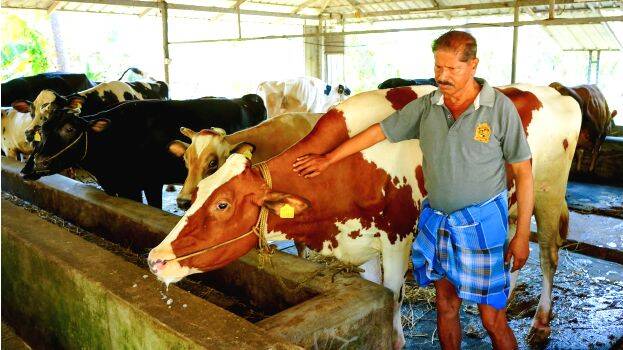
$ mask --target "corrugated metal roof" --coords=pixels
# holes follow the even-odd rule
[[[373,23],[385,21],[403,21],[425,19],[435,19],[478,18],[484,16],[505,16],[507,21],[512,21],[513,7],[514,1],[502,0],[169,0],[169,17],[215,19],[228,12],[235,13],[235,6],[239,5],[243,14],[276,15],[280,17],[291,17],[297,19],[318,19],[319,17],[351,23]],[[89,12],[134,15],[158,15],[158,0],[73,0],[67,1],[45,0],[1,0],[2,8],[8,8]],[[620,39],[609,29],[607,24],[592,24],[553,26],[547,26],[546,30],[558,41],[562,48],[567,50],[614,49],[621,49]],[[623,1],[556,0],[556,17],[596,17],[602,15],[601,10],[616,10],[623,11]],[[548,11],[548,0],[531,0],[532,6],[522,7],[522,15],[535,19],[547,18]],[[204,11],[193,11],[197,9]]]

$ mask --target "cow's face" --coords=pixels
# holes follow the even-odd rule
[[[16,101],[14,104],[14,108],[23,113],[30,112],[33,118],[32,121],[25,131],[27,141],[31,142],[35,141],[35,133],[40,130],[41,126],[49,119],[54,111],[60,109],[67,109],[77,115],[80,113],[80,109],[84,101],[82,97],[78,96],[69,98],[59,95],[51,90],[43,90],[32,103],[25,101]]]
[[[188,209],[192,203],[193,197],[197,190],[197,186],[201,180],[215,173],[225,162],[231,153],[238,153],[245,154],[250,158],[254,149],[253,145],[243,142],[236,144],[229,143],[226,138],[225,131],[219,128],[205,129],[198,132],[193,131],[187,128],[181,128],[180,132],[192,140],[190,144],[177,140],[169,143],[169,151],[178,157],[183,157],[188,173],[184,185],[177,198],[177,202],[179,207],[184,210]]]
[[[100,119],[92,121],[88,121],[73,114],[71,110],[65,108],[53,110],[49,120],[41,126],[41,141],[37,146],[33,155],[34,164],[30,169],[25,168],[22,172],[29,178],[35,178],[56,173],[78,163],[86,156],[88,133],[91,131],[100,132],[107,128],[110,122],[106,119]]]
[[[258,238],[251,231],[256,223],[262,206],[277,214],[283,205],[290,204],[297,214],[309,206],[306,201],[295,196],[271,191],[257,172],[251,169],[249,160],[241,154],[233,154],[227,160],[224,165],[211,176],[200,182],[196,200],[180,221],[163,241],[149,253],[148,264],[152,272],[164,283],[175,283],[190,274],[213,270],[226,265],[250,251],[257,244]],[[202,253],[180,260],[175,260],[198,252]]]
[[[444,49],[440,49],[434,52],[435,67],[434,71],[439,90],[445,95],[454,95],[465,87],[469,83],[473,81],[478,63],[478,58],[469,59],[465,62],[461,60],[462,53]]]

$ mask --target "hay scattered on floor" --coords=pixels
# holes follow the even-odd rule
[[[404,298],[405,302],[412,303],[419,303],[424,302],[430,305],[431,307],[435,305],[435,299],[436,295],[434,287],[430,286],[426,287],[419,287],[410,283],[406,283],[404,289]]]

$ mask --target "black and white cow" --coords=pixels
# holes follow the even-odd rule
[[[33,102],[25,100],[19,100],[13,103],[13,108],[23,113],[29,113],[33,114],[33,119],[30,125],[26,129],[26,137],[28,141],[39,141],[35,139],[35,133],[51,114],[53,110],[67,107],[81,115],[87,115],[94,114],[109,109],[122,102],[131,100],[154,99],[168,99],[168,89],[165,83],[131,82],[112,81],[99,84],[92,88],[77,93],[74,95],[82,98],[72,99],[72,96],[63,96],[52,90],[47,89],[40,92]],[[70,100],[80,104],[80,106],[69,106]]]
[[[438,86],[434,78],[424,79],[411,79],[395,78],[391,78],[384,81],[378,85],[378,89],[384,89],[401,87],[406,86],[412,86],[427,85]]]
[[[13,102],[19,100],[34,100],[41,91],[47,89],[55,91],[59,94],[64,95],[68,95],[94,87],[96,84],[90,81],[88,77],[84,74],[69,73],[61,72],[50,72],[26,77],[16,78],[1,84],[1,105],[4,107],[10,107]]]
[[[179,138],[180,128],[184,127],[199,130],[217,126],[229,133],[254,126],[267,118],[262,99],[256,95],[247,95],[239,99],[250,105],[246,108],[232,100],[217,98],[176,101],[172,100],[164,101],[154,100],[132,101],[121,104],[110,110],[80,118],[68,108],[54,110],[49,120],[44,123],[41,130],[42,141],[33,154],[33,165],[22,170],[26,178],[34,179],[56,173],[66,168],[78,165],[94,175],[104,190],[109,194],[141,201],[143,190],[150,206],[161,207],[162,201],[161,193],[163,184],[182,183],[186,175],[185,161],[168,153],[168,144]],[[69,101],[70,105],[77,105],[76,101]],[[255,108],[258,102],[261,108]]]

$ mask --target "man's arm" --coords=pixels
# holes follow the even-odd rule
[[[533,182],[531,162],[528,160],[510,164],[513,172],[516,189],[518,212],[516,227],[516,233],[509,246],[505,259],[508,264],[513,257],[513,266],[511,272],[521,269],[525,264],[529,255],[529,247],[530,225],[534,202]]]
[[[298,172],[300,176],[307,178],[312,178],[318,175],[330,165],[386,139],[386,137],[381,128],[380,124],[376,123],[357,135],[343,143],[332,151],[324,155],[314,154],[310,154],[299,157],[293,164],[293,171]]]

